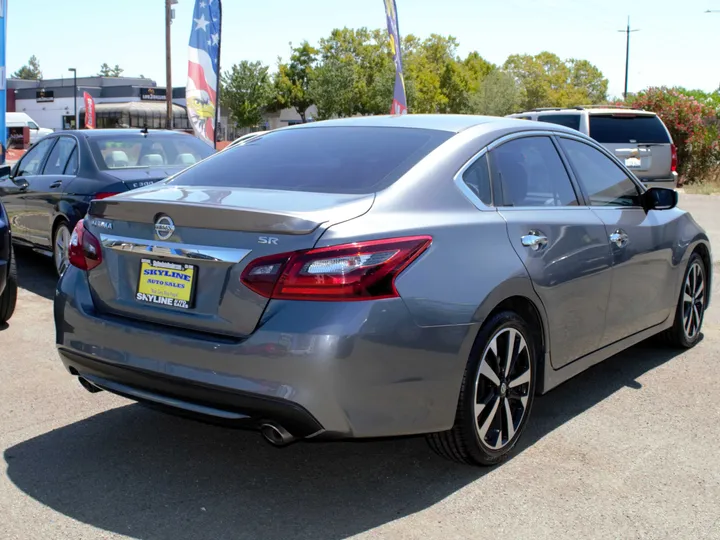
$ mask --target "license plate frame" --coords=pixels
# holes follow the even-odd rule
[[[177,263],[148,258],[142,258],[140,262],[138,280],[135,298],[137,302],[168,308],[166,307],[188,310],[194,307],[196,285],[197,281],[198,267],[190,264]]]

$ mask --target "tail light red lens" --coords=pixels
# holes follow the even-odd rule
[[[678,161],[678,157],[677,148],[674,144],[672,145],[671,146],[671,171],[673,172],[677,172]]]
[[[77,224],[72,234],[68,251],[69,263],[82,270],[88,271],[93,269],[102,263],[102,253],[100,243],[97,238],[85,229],[82,219]]]
[[[94,200],[98,200],[107,198],[119,194],[115,192],[100,192],[95,194],[92,198]]]
[[[430,245],[432,240],[428,235],[402,238],[376,240],[328,247],[258,258],[250,263],[242,273],[241,280],[247,287],[265,297],[276,299],[337,301],[365,300],[398,297],[394,282],[396,277]]]

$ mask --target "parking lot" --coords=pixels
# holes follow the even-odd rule
[[[162,539],[282,539],[295,538],[338,539],[356,535],[369,538],[589,538],[720,539],[720,294],[715,286],[711,309],[706,315],[703,341],[694,349],[680,354],[646,342],[609,360],[537,400],[531,422],[512,460],[495,469],[477,469],[449,463],[432,454],[422,438],[346,443],[300,443],[280,450],[267,445],[257,433],[227,430],[167,416],[106,393],[90,395],[63,368],[55,353],[52,302],[55,281],[49,259],[23,251],[18,257],[21,288],[16,315],[0,332],[0,449],[5,467],[0,478],[0,539],[80,539],[113,538]],[[715,271],[720,253],[720,197],[682,195],[681,202],[710,233],[715,246]]]

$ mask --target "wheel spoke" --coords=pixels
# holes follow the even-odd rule
[[[703,297],[704,289],[704,281],[701,280],[697,287],[696,288],[695,293],[694,295],[695,299],[701,298]]]
[[[486,357],[484,357],[481,362],[480,371],[480,375],[485,377],[491,381],[495,386],[500,386],[500,381],[496,373],[492,369],[488,363]]]
[[[686,335],[690,336],[690,329],[692,324],[693,314],[693,307],[691,306],[685,318],[684,324],[684,328]]]
[[[512,413],[510,406],[509,400],[505,397],[504,401],[506,420],[508,439],[509,442],[513,437],[515,433],[515,429],[514,424]]]
[[[529,367],[528,369],[513,380],[509,382],[509,387],[514,388],[519,386],[530,382],[530,377],[531,375]]]
[[[694,299],[693,296],[692,296],[686,292],[684,294],[683,300],[686,304],[687,303],[693,302]]]
[[[508,341],[507,352],[504,369],[504,377],[508,376],[513,358],[515,343],[517,332],[512,328],[508,330]]]
[[[482,425],[479,430],[479,434],[480,438],[484,441],[491,424],[495,417],[499,407],[500,402],[500,398],[497,397],[492,407],[492,408],[485,421]]]

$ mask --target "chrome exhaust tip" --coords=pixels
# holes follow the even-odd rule
[[[260,425],[260,433],[267,442],[276,447],[283,447],[289,445],[297,439],[280,425],[267,422]]]

